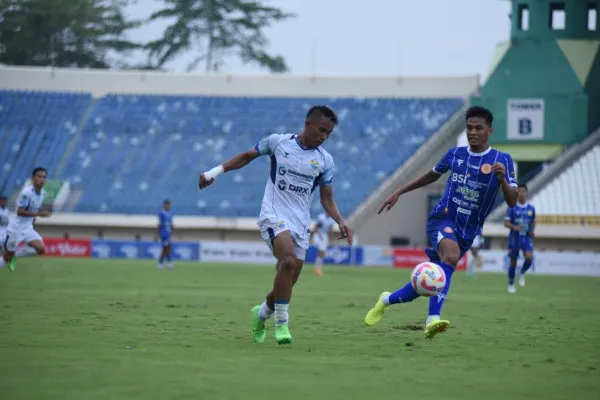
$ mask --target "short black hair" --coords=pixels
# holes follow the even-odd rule
[[[172,202],[168,199],[165,199],[163,202],[163,204],[170,203]]]
[[[47,170],[45,168],[41,167],[36,167],[33,171],[31,176],[34,177],[35,177],[36,174],[41,171],[46,172],[47,175]]]
[[[472,106],[467,110],[466,115],[466,120],[473,117],[479,117],[485,120],[488,125],[488,126],[492,127],[493,121],[493,116],[492,112],[488,109],[484,107],[480,106]]]
[[[338,123],[338,118],[336,114],[330,107],[323,105],[318,105],[310,108],[307,113],[306,118],[307,120],[314,115],[320,115],[328,119],[335,125]]]
[[[524,188],[527,192],[528,190],[528,188],[526,184],[525,183],[521,183],[516,187],[520,188]]]

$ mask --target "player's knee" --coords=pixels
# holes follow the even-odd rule
[[[292,255],[288,255],[281,258],[279,264],[279,269],[284,271],[285,272],[292,273],[295,269],[296,260],[294,256]]]
[[[525,261],[529,262],[530,264],[533,260],[533,255],[526,255],[525,257]]]

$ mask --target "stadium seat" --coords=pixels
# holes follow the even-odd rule
[[[415,98],[385,99],[334,98],[210,97],[110,94],[96,100],[81,130],[81,136],[64,160],[65,166],[57,178],[70,180],[74,188],[82,190],[82,195],[74,210],[80,212],[154,213],[164,198],[171,198],[177,214],[231,216],[257,216],[270,166],[267,158],[258,159],[243,170],[223,175],[212,189],[200,192],[197,188],[198,174],[237,153],[248,149],[269,133],[301,132],[306,111],[313,104],[328,104],[336,110],[341,122],[324,147],[333,155],[337,170],[334,188],[341,213],[347,215],[365,199],[378,184],[392,173],[462,106],[463,99],[419,99]],[[83,111],[76,113],[76,107],[69,107],[69,113],[53,109],[43,114],[48,118],[35,120],[36,130],[63,131],[68,120],[75,131],[81,122]],[[71,135],[53,138],[62,142],[47,145],[60,150],[48,156],[50,169],[57,165]],[[31,95],[25,92],[12,92],[12,97],[0,97],[0,104],[13,109]],[[91,98],[80,95],[67,96],[63,94],[55,96],[62,101],[85,100],[83,110]],[[8,141],[0,150],[10,152],[10,146],[18,143]],[[15,178],[3,183],[14,188],[18,183]],[[18,115],[27,114],[27,109],[19,108]],[[315,210],[319,202],[315,198]]]

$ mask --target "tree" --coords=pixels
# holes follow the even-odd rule
[[[12,65],[108,68],[121,61],[115,60],[110,56],[125,54],[130,51],[143,46],[125,39],[126,31],[138,26],[139,22],[127,20],[122,12],[129,0],[0,0],[0,63]]]
[[[274,72],[287,72],[287,66],[283,57],[270,55],[265,51],[268,41],[262,30],[275,22],[285,20],[295,15],[286,13],[277,8],[266,6],[257,1],[245,0],[165,0],[166,8],[151,15],[150,20],[174,18],[174,22],[166,28],[161,39],[146,44],[150,57],[156,59],[156,65],[161,66],[182,53],[192,50],[200,53],[187,67],[188,71],[195,70],[200,63],[204,62],[206,72],[217,71],[222,66],[225,56],[236,54],[245,63],[255,63]]]

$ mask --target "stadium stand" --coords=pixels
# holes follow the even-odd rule
[[[559,175],[531,199],[532,204],[536,205],[538,224],[565,224],[600,225],[600,187],[596,184],[590,184],[590,177],[595,177],[596,182],[600,172],[600,145],[596,145],[590,149],[581,157]]]
[[[12,193],[23,184],[24,172],[36,165],[47,165],[53,178],[71,181],[73,188],[83,192],[73,211],[139,214],[153,214],[164,197],[176,198],[178,214],[237,217],[254,216],[259,212],[269,160],[258,160],[241,173],[225,174],[214,190],[197,193],[197,174],[238,152],[246,150],[263,137],[271,133],[298,132],[302,127],[306,110],[313,104],[328,104],[338,112],[341,122],[325,147],[333,155],[337,165],[336,195],[340,209],[346,215],[359,205],[380,182],[394,172],[445,122],[460,109],[464,102],[461,98],[311,98],[181,96],[173,95],[108,94],[93,100],[89,94],[15,91],[0,91],[1,136],[0,145],[4,169],[0,183],[4,193]]]

